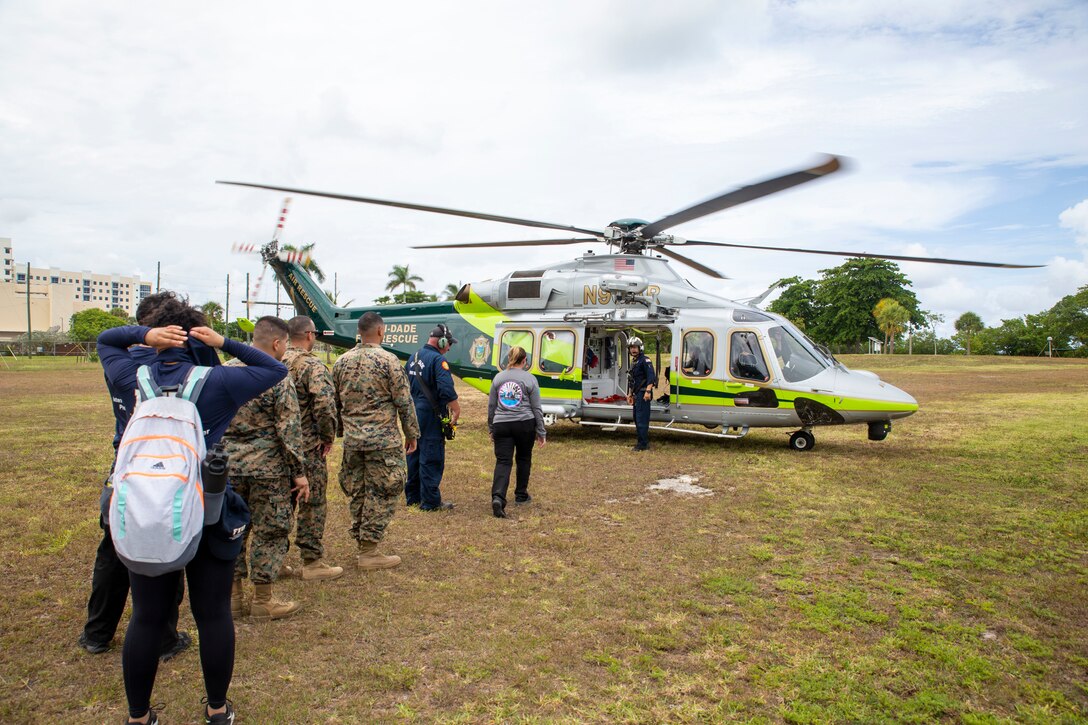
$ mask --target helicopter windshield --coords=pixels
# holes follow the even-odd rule
[[[769,329],[769,336],[784,379],[788,382],[798,382],[811,378],[829,366],[821,358],[815,350],[811,350],[798,338],[793,335],[786,327],[776,326]]]

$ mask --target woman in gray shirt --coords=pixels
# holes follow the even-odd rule
[[[509,350],[506,369],[497,374],[491,385],[488,409],[488,425],[496,457],[492,490],[492,508],[495,517],[505,518],[506,498],[513,461],[517,463],[515,491],[515,504],[526,504],[532,501],[527,489],[530,475],[534,437],[541,447],[545,444],[546,435],[541,407],[539,386],[534,376],[526,370],[527,356],[523,348],[516,346]]]

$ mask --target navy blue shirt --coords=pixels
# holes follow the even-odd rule
[[[458,398],[448,363],[443,355],[434,346],[427,344],[408,360],[405,369],[410,383],[411,393],[416,407],[430,410],[432,406],[420,386],[427,385],[434,396],[440,411],[444,411],[448,403]]]
[[[633,363],[629,373],[629,392],[637,398],[652,384],[656,384],[656,376],[653,365],[645,354],[640,353],[639,357]]]
[[[196,404],[203,425],[206,445],[209,449],[217,443],[240,407],[287,376],[287,367],[260,350],[226,338],[222,350],[246,363],[245,367],[226,366],[214,367],[207,376],[205,384]],[[137,386],[137,371],[142,363],[150,366],[151,378],[160,386],[181,385],[193,366],[192,353],[185,348],[171,348],[156,354],[154,360],[145,361],[128,348],[143,343],[150,328],[142,326],[124,326],[106,330],[99,336],[97,348],[111,393],[118,390],[123,400],[133,400]]]

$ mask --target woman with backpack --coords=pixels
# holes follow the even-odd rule
[[[187,342],[191,338],[243,360],[247,367],[217,366],[203,371],[203,387],[195,401],[208,451],[213,448],[240,407],[287,376],[287,368],[266,353],[227,338],[205,326],[202,313],[176,297],[161,308],[153,319],[155,327],[131,326],[112,328],[98,337],[98,350],[107,379],[116,390],[136,390],[140,385],[140,365],[128,351],[131,345],[143,344],[157,349],[156,359],[147,366],[147,377],[155,387],[184,386],[195,366]],[[193,558],[184,566],[192,611],[200,636],[200,655],[207,698],[202,722],[229,725],[234,722],[234,708],[226,697],[233,671],[235,638],[230,602],[234,563],[241,540],[219,526],[205,526]],[[158,723],[157,714],[150,709],[150,697],[157,671],[159,637],[183,569],[154,576],[130,572],[133,611],[125,638],[122,660],[130,723]],[[225,507],[237,516],[236,503]],[[228,487],[227,498],[237,496]]]

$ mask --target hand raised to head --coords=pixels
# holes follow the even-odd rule
[[[204,326],[192,328],[189,333],[192,337],[209,346],[215,348],[221,348],[225,341],[223,336],[212,329]]]
[[[169,325],[171,326],[151,328],[145,336],[144,343],[149,346],[161,350],[179,347],[183,347],[187,339],[187,335],[185,331],[182,327],[175,325]]]

